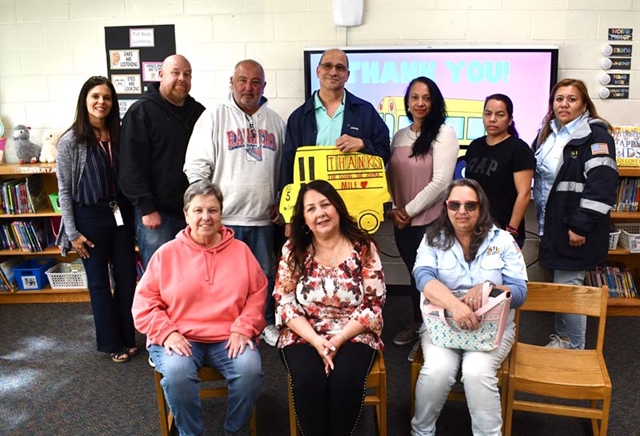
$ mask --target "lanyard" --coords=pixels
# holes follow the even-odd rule
[[[108,158],[110,171],[109,173],[110,177],[109,181],[111,194],[114,199],[116,193],[115,180],[115,173],[114,164],[110,139],[110,135],[109,135],[106,142],[106,148],[103,141],[97,140],[102,150],[104,151]]]

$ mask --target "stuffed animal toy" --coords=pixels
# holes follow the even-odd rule
[[[40,146],[34,143],[29,139],[30,135],[29,128],[24,125],[15,126],[13,135],[15,142],[16,153],[20,164],[27,163],[37,163],[40,152]]]
[[[52,163],[56,161],[57,150],[58,142],[63,132],[62,131],[48,130],[44,132],[42,140],[42,146],[39,158],[40,162]]]

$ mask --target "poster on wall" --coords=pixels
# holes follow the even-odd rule
[[[111,80],[118,95],[125,94],[129,95],[132,94],[141,94],[142,90],[140,76],[139,74],[133,74],[129,75],[125,74],[112,74]]]
[[[126,99],[122,98],[124,99],[119,99],[119,109],[121,120],[124,116],[124,115],[131,106],[132,105],[138,100],[132,99]]]
[[[105,27],[105,48],[108,76],[114,85],[119,98],[121,119],[131,105],[140,98],[148,86],[158,86],[162,64],[165,58],[176,53],[175,30],[174,25],[141,25],[131,26]]]
[[[162,67],[162,62],[143,62],[142,73],[143,71],[143,82],[159,82],[160,80],[159,73]]]
[[[110,68],[111,70],[120,69],[135,69],[140,68],[140,63],[139,50],[109,50]]]

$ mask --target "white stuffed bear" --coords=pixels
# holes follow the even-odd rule
[[[57,149],[58,144],[59,140],[63,133],[62,131],[52,130],[48,130],[44,132],[42,139],[42,147],[39,159],[40,162],[52,163],[56,161]]]

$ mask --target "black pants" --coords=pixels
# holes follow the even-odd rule
[[[408,270],[410,277],[412,290],[410,294],[412,303],[413,319],[415,323],[422,324],[422,316],[420,306],[420,293],[417,289],[415,281],[412,272],[417,256],[417,251],[424,235],[428,225],[423,226],[410,226],[400,229],[394,226],[394,237],[400,255]]]
[[[74,218],[78,231],[94,244],[94,248],[88,248],[90,257],[82,260],[86,272],[96,333],[97,350],[101,352],[117,352],[126,347],[135,347],[135,332],[131,310],[136,284],[135,250],[133,213],[130,208],[120,207],[125,226],[117,226],[111,209],[108,205],[80,206],[76,204],[74,208]],[[109,267],[111,263],[115,287],[112,294],[109,276]]]
[[[297,420],[303,436],[349,436],[356,426],[363,405],[366,392],[366,381],[377,351],[364,344],[348,342],[340,348],[334,360],[335,369],[327,377],[324,371],[324,364],[314,347],[306,344],[296,344],[284,347],[282,351],[282,357],[291,378],[293,400]]]

